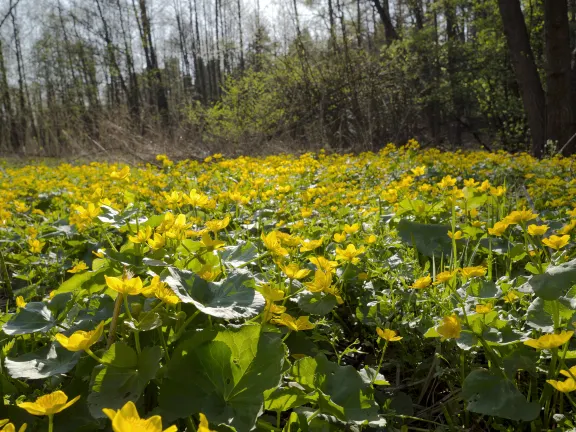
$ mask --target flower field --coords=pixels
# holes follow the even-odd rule
[[[160,154],[155,164],[132,166],[102,163],[84,165],[0,162],[0,395],[0,431],[285,431],[568,430],[576,423],[576,348],[576,252],[573,242],[576,225],[576,159],[557,157],[540,161],[524,154],[473,152],[445,153],[420,149],[414,140],[404,147],[388,146],[380,152],[349,155],[313,154],[227,159],[218,154],[203,161],[174,162]]]

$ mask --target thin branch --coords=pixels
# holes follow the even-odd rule
[[[16,8],[20,1],[21,0],[16,0],[16,2],[14,4],[10,3],[9,9],[3,18],[0,22],[0,29],[4,23],[12,13],[15,8]]]

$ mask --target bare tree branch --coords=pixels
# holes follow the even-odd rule
[[[7,12],[0,22],[0,29],[4,23],[12,13],[15,8],[16,8],[20,1],[21,0],[16,0],[16,2],[12,4],[12,1],[10,4],[9,8]]]

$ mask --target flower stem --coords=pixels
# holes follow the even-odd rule
[[[123,301],[123,296],[120,292],[116,299],[113,314],[112,320],[110,326],[108,338],[107,343],[107,348],[110,348],[114,341],[115,337],[116,330],[118,318],[120,313],[121,306]]]
[[[141,352],[140,342],[139,337],[139,332],[136,328],[136,330],[134,330],[134,335],[136,350],[139,355]],[[127,296],[124,296],[124,305],[128,316],[131,321],[134,321],[132,314],[131,315],[130,308],[128,302]]]
[[[91,350],[91,349],[88,348],[84,350],[87,354],[99,363],[105,365],[109,364],[109,363],[103,360],[94,354]]]
[[[386,341],[382,350],[382,351],[376,371],[371,383],[372,387],[374,385],[374,381],[375,382],[381,367],[383,360],[389,341],[387,339]]]
[[[53,414],[52,414],[48,416],[49,418],[49,423],[48,432],[53,432]]]

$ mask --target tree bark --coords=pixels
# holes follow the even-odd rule
[[[542,156],[546,139],[545,128],[545,96],[534,59],[524,18],[519,0],[498,0],[498,4],[512,64],[520,91],[532,136],[532,154],[537,157]]]
[[[546,78],[546,138],[558,143],[559,149],[568,142],[573,132],[571,108],[571,58],[567,0],[546,0],[544,4],[545,26]],[[565,154],[571,154],[576,150],[576,146],[572,145],[565,149]]]
[[[393,24],[390,16],[388,0],[372,0],[373,3],[377,11],[384,26],[386,41],[389,45],[393,41],[399,39],[399,36]]]

